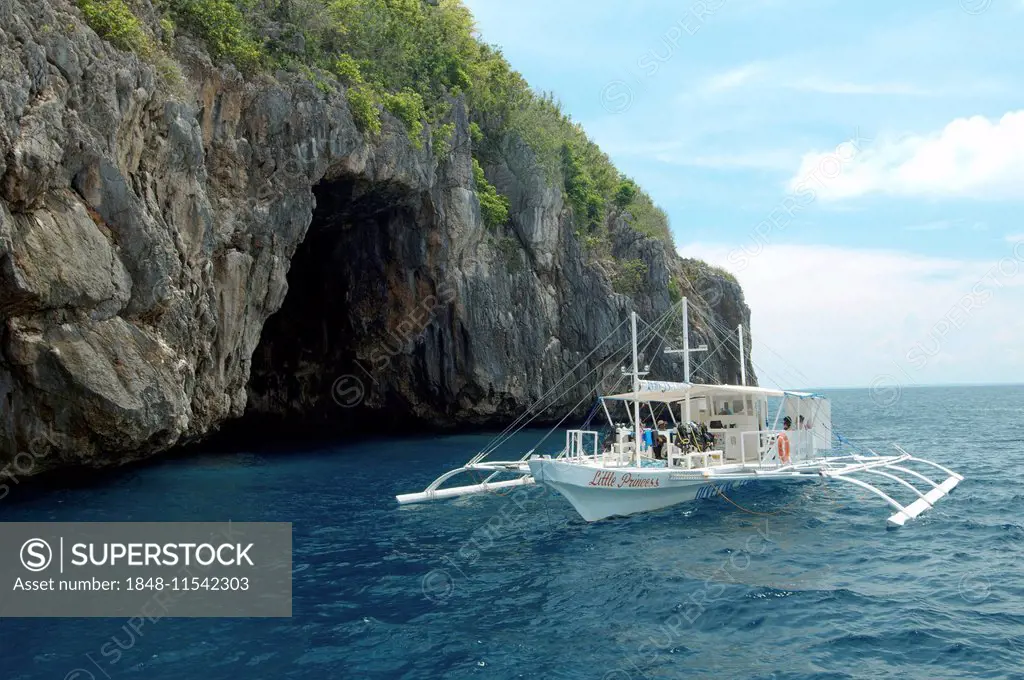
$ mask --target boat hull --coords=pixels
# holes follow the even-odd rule
[[[633,468],[613,469],[567,463],[558,460],[534,459],[529,462],[535,480],[557,491],[569,501],[585,521],[594,521],[615,516],[625,516],[662,509],[686,502],[713,497],[754,481],[754,475],[737,475],[735,479],[711,479],[698,473],[675,471],[664,468]]]

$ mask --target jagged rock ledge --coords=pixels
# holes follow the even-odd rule
[[[699,263],[682,261],[660,241],[640,236],[619,218],[610,225],[614,257],[643,260],[648,270],[640,292],[630,297],[613,292],[607,267],[581,249],[559,191],[551,187],[526,146],[512,138],[486,175],[512,201],[510,225],[497,231],[484,228],[473,186],[469,129],[464,109],[455,101],[453,152],[438,161],[429,145],[416,150],[399,123],[385,115],[381,137],[367,140],[354,125],[343,92],[328,96],[294,74],[245,80],[231,69],[215,68],[202,50],[181,39],[177,55],[187,77],[182,92],[166,92],[152,66],[103,42],[81,21],[78,9],[61,1],[5,0],[0,4],[0,381],[0,467],[15,461],[28,474],[75,466],[105,466],[136,460],[203,437],[234,418],[253,424],[357,432],[465,425],[503,425],[558,381],[634,309],[650,320],[673,305],[668,283],[675,276],[694,305],[692,342],[720,343],[709,318],[729,329],[750,319],[738,285]],[[708,361],[708,378],[735,381],[740,368],[730,355]],[[544,421],[585,399],[590,383],[571,392],[543,414]],[[654,368],[679,372],[661,356]]]

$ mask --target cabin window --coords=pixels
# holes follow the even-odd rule
[[[744,399],[713,399],[714,415],[740,415],[744,414]]]

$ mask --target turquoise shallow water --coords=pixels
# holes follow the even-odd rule
[[[274,620],[161,620],[133,633],[122,619],[64,620],[0,620],[0,677],[7,679],[357,678],[539,678],[617,680],[645,678],[1024,678],[1024,470],[1024,387],[908,388],[897,395],[852,390],[831,392],[836,429],[876,445],[897,440],[911,451],[952,466],[968,479],[937,507],[900,531],[885,531],[886,505],[853,487],[826,487],[813,483],[786,489],[746,487],[730,495],[632,518],[585,524],[562,499],[535,488],[528,497],[490,496],[398,508],[393,494],[420,489],[438,474],[470,457],[489,437],[472,435],[370,442],[286,453],[211,453],[117,473],[103,485],[38,493],[16,487],[0,504],[2,521],[115,521],[183,520],[290,521],[294,523],[294,618]],[[99,649],[115,638],[123,649],[116,660]],[[527,447],[540,436],[531,432],[516,442]]]

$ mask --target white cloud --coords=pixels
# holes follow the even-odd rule
[[[931,96],[939,93],[938,91],[903,83],[858,83],[842,81],[836,81],[814,77],[808,77],[780,84],[784,88],[800,91],[828,94],[853,95],[893,95],[916,96]]]
[[[755,89],[789,90],[799,92],[838,95],[930,97],[980,95],[1004,93],[1008,91],[1007,84],[991,79],[976,79],[968,83],[945,84],[940,86],[925,86],[899,81],[880,80],[867,82],[830,77],[815,73],[808,67],[805,61],[778,60],[773,62],[755,61],[709,76],[697,90],[703,95],[713,95],[739,89]]]
[[[795,90],[827,94],[850,95],[895,95],[921,97],[966,96],[975,96],[1004,93],[1009,89],[1004,83],[990,80],[980,80],[967,84],[948,85],[935,87],[926,87],[900,82],[885,82],[861,83],[813,77],[809,77],[783,84],[782,86]]]
[[[1024,242],[1024,233],[1019,233],[1015,234],[1010,234],[1005,237],[1005,240],[1009,243],[1014,244]]]
[[[942,231],[947,230],[955,226],[956,222],[951,220],[940,220],[921,224],[911,225],[904,228],[907,231]]]
[[[910,225],[903,228],[905,231],[920,232],[927,232],[957,230],[984,231],[988,228],[986,224],[982,222],[969,222],[961,217],[956,219],[950,219],[938,220]]]
[[[844,163],[840,174],[821,188],[817,196],[826,199],[839,199],[871,194],[942,197],[949,196],[999,198],[1024,198],[1024,110],[1006,113],[998,122],[979,116],[955,119],[940,131],[929,135],[914,135],[895,140],[880,139],[860,151],[848,162]],[[804,155],[800,168],[791,181],[791,188],[796,188],[802,179],[829,157],[831,153],[812,152]]]
[[[702,89],[705,93],[715,93],[734,89],[750,83],[768,71],[767,66],[760,62],[752,62],[742,66],[711,76],[704,83]]]
[[[800,157],[800,152],[793,150],[765,149],[745,152],[697,155],[675,152],[670,153],[664,152],[655,153],[650,157],[666,164],[714,169],[752,169],[777,170],[786,171],[791,168],[794,160]]]
[[[1019,349],[1024,323],[1018,312],[1024,307],[1024,247],[1008,247],[1003,260],[981,261],[919,256],[901,252],[814,245],[774,244],[748,248],[744,260],[735,257],[736,249],[724,245],[696,243],[679,248],[683,256],[700,258],[733,271],[741,284],[752,313],[753,360],[758,364],[761,383],[787,387],[870,386],[877,378],[893,379],[904,385],[955,382],[1001,382],[1024,379],[1024,356]],[[746,265],[736,272],[737,261]],[[994,327],[1007,333],[992,333]]]

